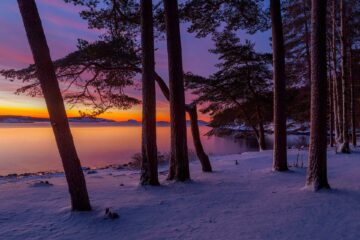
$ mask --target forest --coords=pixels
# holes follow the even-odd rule
[[[44,99],[52,133],[63,170],[56,174],[14,177],[10,175],[0,177],[0,233],[7,239],[101,239],[242,239],[359,239],[360,159],[358,144],[360,132],[360,1],[356,0],[74,0],[56,0],[68,8],[81,9],[76,13],[97,36],[93,41],[78,38],[76,49],[55,60],[47,38],[46,21],[37,5],[45,0],[18,0],[12,4],[20,14],[33,63],[24,68],[0,67],[0,80],[16,84],[15,95]],[[139,140],[138,169],[88,169],[82,162],[68,108],[80,105],[79,119],[96,119],[114,111],[127,111],[139,106],[141,110],[141,136]],[[208,76],[186,70],[184,59],[184,33],[200,40],[209,39],[213,46],[207,51],[218,61]],[[235,134],[255,140],[257,151],[236,154],[212,155],[213,147],[204,146],[204,133],[200,121],[205,115],[207,120],[206,137]],[[169,135],[169,155],[166,161],[158,148],[160,128],[158,118],[159,96],[168,103]],[[291,123],[307,127],[306,141],[295,148],[289,143]],[[167,75],[159,73],[158,43],[165,44]],[[257,41],[265,41],[270,51],[259,50]],[[44,217],[43,221],[35,222],[33,216]],[[133,94],[133,88],[141,90],[138,96]],[[196,52],[188,41],[186,48]],[[97,139],[92,139],[95,153]],[[192,58],[193,65],[199,60]]]

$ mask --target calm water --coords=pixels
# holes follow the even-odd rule
[[[20,124],[8,124],[0,123],[0,175],[15,173],[34,172],[52,170],[62,170],[61,161],[56,146],[52,131],[48,123]],[[97,167],[114,164],[128,163],[134,154],[140,152],[141,134],[141,127],[137,126],[122,126],[91,124],[72,124],[71,128],[79,155],[83,166]],[[207,153],[211,155],[220,155],[238,153],[257,150],[257,145],[255,139],[238,139],[235,141],[233,137],[210,137],[203,136],[210,128],[203,126],[200,129],[204,146]],[[158,127],[158,150],[164,153],[168,153],[170,149],[170,131],[169,127]],[[194,149],[190,133],[190,129],[188,127],[188,143],[190,151]]]

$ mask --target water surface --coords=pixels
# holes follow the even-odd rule
[[[51,127],[48,123],[26,123],[22,124],[14,123],[10,124],[0,123],[0,175],[15,173],[33,172],[62,169],[61,161],[56,146]],[[105,166],[111,164],[117,164],[128,163],[133,155],[140,152],[141,136],[141,127],[137,126],[119,126],[112,124],[72,123],[71,128],[80,159],[83,166],[96,167]],[[221,155],[237,153],[257,149],[256,141],[252,140],[239,140],[235,141],[233,137],[208,137],[203,135],[210,129],[205,126],[201,126],[200,129],[205,150],[211,155]],[[157,128],[158,150],[163,153],[168,153],[170,150],[170,131],[169,127],[165,126]],[[188,129],[188,143],[190,152],[194,149],[189,127]]]

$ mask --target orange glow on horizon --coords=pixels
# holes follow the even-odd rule
[[[0,115],[5,115],[26,116],[44,118],[48,118],[48,113],[46,108],[24,107],[6,107],[0,106]],[[141,108],[136,108],[136,109],[124,111],[111,111],[103,114],[98,117],[117,121],[126,121],[131,119],[134,120],[141,121]],[[169,113],[164,111],[158,111],[157,116],[157,121],[170,121]],[[77,109],[67,109],[68,117],[78,117],[79,114]],[[199,116],[199,120],[203,120],[207,121],[209,120],[207,116]],[[187,118],[188,120],[188,115]]]

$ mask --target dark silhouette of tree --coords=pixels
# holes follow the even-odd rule
[[[270,86],[271,73],[268,68],[271,62],[271,55],[267,54],[262,54],[254,52],[254,45],[248,41],[244,44],[240,44],[240,40],[236,37],[234,33],[227,32],[218,35],[214,40],[216,48],[210,51],[218,55],[221,62],[216,65],[220,70],[208,78],[187,74],[186,88],[193,90],[193,95],[198,96],[196,102],[207,106],[201,111],[204,113],[209,113],[212,118],[211,126],[217,128],[239,121],[251,127],[258,141],[260,150],[266,149],[265,134],[264,125],[266,117],[264,113],[267,107],[266,98],[270,91]]]
[[[80,211],[87,211],[91,210],[85,179],[82,171],[80,161],[77,154],[67,118],[64,104],[57,79],[55,73],[50,56],[50,54],[38,11],[34,0],[17,0],[22,17],[27,36],[32,52],[35,63],[37,76],[40,82],[41,89],[44,95],[50,118],[51,123],[60,155],[61,156],[71,197],[72,209]]]
[[[274,74],[273,72],[274,86],[274,146],[273,165],[273,169],[277,171],[288,171],[287,160],[287,144],[286,121],[286,96],[285,98],[286,90],[285,69],[285,65],[284,42],[283,35],[281,11],[280,0],[270,0],[270,8],[272,23],[272,36],[273,58]]]
[[[208,156],[205,152],[201,142],[200,134],[199,130],[198,121],[197,107],[196,103],[192,103],[185,106],[186,110],[186,111],[189,115],[190,119],[191,130],[193,138],[194,145],[196,152],[197,156],[199,159],[201,163],[203,173],[204,172],[212,172],[212,167]],[[170,100],[170,92],[168,87],[165,82],[160,76],[156,74],[156,80],[163,94],[168,101]]]
[[[316,190],[319,190],[323,188],[330,188],[327,178],[327,97],[327,64],[326,60],[327,56],[326,41],[326,0],[312,0],[312,4],[311,23],[312,27],[311,40],[311,77],[311,130],[307,178],[306,185]]]
[[[65,101],[72,106],[81,105],[87,108],[81,114],[87,116],[96,116],[112,109],[130,109],[133,105],[141,103],[139,100],[126,94],[125,89],[135,85],[134,79],[137,74],[141,73],[141,60],[139,51],[133,41],[125,37],[115,39],[101,40],[91,43],[81,40],[78,45],[78,50],[61,59],[54,61],[53,65],[56,72],[57,79],[66,87],[63,93]],[[28,68],[17,70],[12,69],[8,70],[1,70],[0,74],[6,78],[11,80],[20,79],[25,85],[17,90],[16,94],[27,94],[34,97],[42,94],[40,87],[40,83],[37,78],[35,65],[30,65]]]
[[[177,0],[164,0],[165,17],[168,55],[169,73],[170,107],[171,137],[171,156],[169,174],[168,179],[172,180],[173,179],[180,181],[185,181],[190,179],[187,143],[186,132],[185,103],[185,97],[182,62],[182,55],[178,8],[178,4]]]
[[[221,29],[227,31],[245,30],[249,33],[254,33],[260,30],[265,30],[269,28],[268,19],[263,6],[263,0],[214,0],[210,1],[206,0],[186,0],[181,8],[181,16],[184,21],[191,22],[188,31],[191,33],[196,33],[196,37],[204,37],[210,34],[213,34],[217,32]]]
[[[144,185],[148,184],[153,185],[159,185],[158,177],[157,160],[156,129],[156,102],[155,79],[155,67],[154,44],[153,15],[153,8],[152,0],[141,0],[141,13],[142,57],[142,96],[143,101],[142,120],[142,153],[141,176],[141,183]]]
[[[311,65],[310,60],[310,37],[311,31],[310,22],[311,0],[287,0],[282,3],[283,14],[282,17],[283,22],[284,42],[286,61],[286,68],[287,82],[309,86],[310,84]]]
[[[328,33],[329,36],[331,36],[330,44],[331,54],[330,53],[331,63],[332,78],[333,88],[333,96],[332,96],[334,104],[333,113],[334,111],[335,139],[337,144],[341,144],[343,141],[343,130],[342,132],[343,124],[342,112],[343,107],[342,100],[342,87],[341,80],[339,72],[338,53],[339,44],[338,23],[338,11],[339,7],[338,4],[338,0],[332,0],[331,4],[331,33]]]
[[[341,152],[346,153],[350,153],[349,140],[349,126],[348,109],[350,105],[348,104],[349,100],[348,89],[349,84],[348,83],[349,79],[348,56],[348,45],[349,47],[348,37],[349,31],[348,33],[347,18],[347,8],[345,0],[340,0],[341,24],[341,68],[342,90],[342,121],[343,125],[342,128],[343,142],[341,146]]]
[[[348,8],[347,24],[349,33],[348,37],[349,41],[349,64],[348,62],[349,68],[349,73],[350,107],[351,131],[351,141],[353,146],[357,146],[356,127],[358,119],[356,114],[357,108],[356,99],[358,98],[357,89],[357,83],[356,67],[359,60],[356,55],[356,51],[359,45],[360,41],[360,2],[355,0],[349,0],[349,5],[352,6]]]

